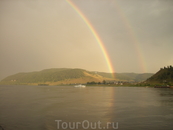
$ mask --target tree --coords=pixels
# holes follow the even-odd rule
[[[107,81],[103,80],[103,84],[106,84],[106,82]]]

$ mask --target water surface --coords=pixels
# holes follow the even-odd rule
[[[117,128],[117,122],[118,124],[118,130],[173,130],[173,89],[166,89],[138,87],[96,87],[76,88],[72,86],[0,86],[0,125],[6,130],[51,130],[64,129],[63,125],[68,125],[68,128],[64,128],[69,130],[69,123],[74,123],[79,122],[85,124],[78,125],[78,129],[82,130],[86,128],[88,124],[86,123],[90,123],[89,129],[91,129],[91,124],[100,121],[101,123],[100,127],[92,128],[97,130],[101,129],[112,129]],[[108,122],[112,123],[107,127]],[[61,121],[58,125],[57,120]],[[112,126],[113,122],[115,127]]]

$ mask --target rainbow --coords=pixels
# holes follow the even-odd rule
[[[112,73],[113,78],[115,78],[113,73],[115,72],[112,65],[111,61],[104,45],[101,39],[92,25],[89,21],[85,16],[74,3],[70,0],[66,0],[66,1],[78,14],[83,20],[86,24],[94,36],[96,40],[99,45],[101,50],[103,53],[105,59],[107,63],[110,73]]]
[[[115,8],[119,14],[121,19],[124,24],[126,28],[130,38],[133,43],[134,49],[136,52],[135,52],[138,58],[140,69],[141,69],[143,73],[147,72],[146,65],[144,61],[145,61],[145,59],[143,55],[142,50],[140,46],[140,43],[136,35],[135,36],[135,32],[130,23],[130,22],[127,17],[119,6],[118,2],[115,0],[114,2],[113,0],[111,4],[115,6]]]

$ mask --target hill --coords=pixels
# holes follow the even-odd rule
[[[156,84],[161,85],[173,85],[173,67],[172,66],[168,66],[168,67],[161,68],[158,72],[146,80],[145,82],[149,84],[156,85]]]
[[[115,74],[117,79],[121,80],[130,81],[138,82],[145,81],[145,80],[153,75],[152,73],[144,73],[140,74],[134,73],[117,73]]]
[[[114,79],[111,73],[98,72],[88,71],[83,69],[79,69],[61,68],[54,68],[52,69],[47,69],[40,71],[30,72],[24,73],[20,73],[9,76],[3,79],[0,83],[1,84],[25,84],[30,85],[47,84],[51,85],[68,84],[83,84],[89,82],[102,82],[103,80],[108,81],[143,81],[145,80],[153,74],[144,74],[126,73],[116,73],[114,74],[116,79]]]
[[[1,81],[1,84],[31,84],[29,85],[46,84],[54,85],[63,84],[67,84],[84,83],[93,81],[97,82],[101,82],[104,80],[111,80],[113,79],[105,76],[102,76],[94,72],[86,71],[88,70],[78,69],[58,68],[55,68],[53,69],[48,69],[40,71],[24,73],[20,73],[12,75],[7,77]]]

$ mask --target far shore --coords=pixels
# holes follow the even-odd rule
[[[166,88],[166,85],[152,85],[138,84],[134,84],[136,85],[132,84],[119,85],[111,84],[82,84],[87,86],[85,87],[145,87],[149,88],[147,87],[152,88]],[[24,86],[26,85],[27,86],[51,86],[49,87],[54,86],[74,86],[78,84],[45,84],[41,83],[43,84],[39,84],[33,83],[35,84],[0,84],[0,86],[4,86],[2,85],[9,86],[14,86],[12,85],[16,86],[20,85],[19,86],[25,85]],[[168,87],[173,88],[172,84],[171,86]]]

